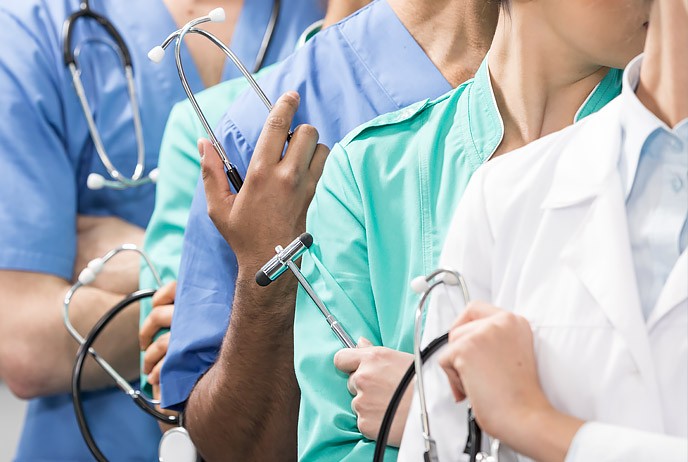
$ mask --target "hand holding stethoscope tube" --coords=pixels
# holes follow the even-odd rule
[[[439,355],[438,362],[449,378],[454,397],[458,402],[469,397],[473,413],[482,430],[521,454],[536,455],[536,460],[565,460],[568,446],[538,444],[536,448],[531,443],[533,434],[550,434],[566,439],[570,442],[583,422],[555,410],[546,397],[540,385],[533,344],[533,334],[527,319],[483,302],[471,302],[457,319],[449,332],[448,347]]]
[[[235,194],[231,191],[225,175],[222,163],[208,140],[199,140],[199,151],[201,155],[201,166],[209,215],[213,222],[235,253],[240,269],[251,269],[254,274],[274,253],[275,243],[286,244],[305,230],[306,213],[324,166],[329,150],[326,146],[318,144],[318,133],[312,126],[304,125],[297,127],[285,151],[292,121],[300,102],[297,92],[288,92],[278,100],[266,121],[247,172],[241,191]]]

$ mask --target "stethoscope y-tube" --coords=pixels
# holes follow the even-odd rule
[[[308,233],[304,233],[286,247],[276,246],[276,255],[270,260],[256,273],[255,280],[258,285],[262,286],[266,286],[276,279],[287,269],[291,270],[301,286],[318,308],[335,335],[345,348],[356,348],[356,344],[344,328],[327,308],[304,276],[294,262],[313,244],[313,237]]]
[[[208,13],[208,15],[194,19],[178,30],[169,35],[161,45],[154,48],[149,52],[148,57],[154,62],[160,62],[163,58],[167,47],[174,41],[175,45],[175,60],[180,80],[187,96],[221,160],[224,165],[228,179],[237,193],[244,183],[235,165],[230,162],[225,151],[203,113],[191,89],[185,74],[181,57],[181,45],[186,33],[200,34],[208,39],[223,51],[228,58],[233,62],[252,87],[268,110],[272,111],[272,104],[264,93],[251,74],[235,54],[220,40],[208,31],[195,27],[201,24],[209,22],[219,23],[225,21],[225,11],[221,8],[216,8]]]
[[[100,174],[92,173],[88,176],[87,186],[94,191],[105,187],[113,189],[124,189],[157,181],[157,169],[153,169],[146,177],[142,177],[145,166],[145,150],[142,125],[135,88],[133,65],[131,55],[125,41],[111,22],[105,17],[92,11],[89,6],[88,1],[81,1],[80,10],[70,15],[63,24],[63,59],[72,76],[73,85],[86,120],[89,131],[97,153],[112,180],[107,180]],[[125,176],[115,167],[107,153],[101,138],[93,116],[81,78],[81,71],[78,65],[78,51],[74,52],[72,46],[72,36],[75,25],[80,18],[88,18],[96,21],[107,33],[114,42],[115,46],[110,42],[100,39],[92,39],[92,41],[100,41],[111,47],[119,56],[124,70],[129,98],[131,103],[133,120],[138,153],[136,166],[131,177]]]

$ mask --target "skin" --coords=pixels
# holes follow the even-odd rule
[[[537,371],[537,362],[533,348],[533,336],[529,323],[523,318],[485,303],[478,302],[469,305],[451,328],[448,347],[438,360],[447,374],[457,401],[469,397],[477,420],[484,430],[522,454],[539,461],[564,461],[573,438],[584,421],[557,411],[547,399],[541,387]],[[655,0],[637,94],[647,108],[671,127],[688,117],[688,70],[685,65],[688,59],[688,41],[684,40],[688,26],[688,4],[667,0]]]
[[[286,177],[276,169],[268,169],[262,158],[279,158],[284,147],[285,133],[294,113],[272,112],[261,136],[261,148],[256,148],[243,188],[236,198],[253,197],[252,205],[241,212],[235,205],[221,166],[212,156],[205,156],[202,165],[210,217],[237,255],[239,268],[230,324],[217,361],[198,382],[189,397],[186,407],[186,426],[199,452],[209,461],[233,458],[240,460],[297,460],[296,435],[299,400],[299,390],[293,367],[293,319],[297,284],[292,275],[286,273],[266,288],[259,288],[254,281],[255,272],[273,256],[275,244],[286,245],[305,230],[305,214],[312,197],[310,179],[301,184],[298,169],[292,169]],[[486,10],[484,0],[437,0],[431,1],[393,0],[388,3],[450,83],[458,84],[476,71],[491,39],[496,22],[496,4]],[[385,354],[373,355],[364,362],[373,370],[375,361],[393,358],[399,364],[409,361],[405,354],[386,349]],[[364,424],[381,419],[380,408],[366,405],[361,399],[359,418]],[[379,392],[390,397],[394,390],[389,381],[382,379],[371,384],[364,396],[373,396]],[[313,157],[316,144],[313,140],[296,145],[294,138],[289,145],[289,150],[306,149],[298,156]],[[211,169],[225,189],[220,190],[209,184]],[[252,175],[257,175],[259,183],[251,193],[247,186]],[[450,4],[463,14],[449,14]],[[201,147],[207,151],[211,146],[204,141]],[[312,127],[304,126],[300,131],[311,132]],[[408,408],[408,400],[401,406]],[[281,104],[290,104],[289,98]]]
[[[5,301],[0,308],[0,376],[16,396],[27,399],[67,392],[71,389],[71,371],[78,345],[62,326],[62,302],[73,281],[42,273],[7,270],[0,270],[0,288],[5,296]],[[114,258],[92,285],[79,290],[70,307],[70,318],[77,330],[84,335],[106,311],[126,295],[138,289],[139,256],[128,252]],[[76,222],[77,242],[74,279],[89,261],[124,243],[143,244],[144,230],[116,217],[92,217],[79,215]],[[108,327],[108,334],[99,339],[94,347],[123,377],[133,380],[138,376],[138,304],[122,312]],[[231,36],[243,1],[172,0],[163,0],[172,17],[179,26],[219,6],[225,7],[228,20],[222,24],[208,24],[208,29],[227,42]],[[213,47],[188,45],[205,85],[219,83],[225,56]],[[83,379],[84,389],[97,389],[112,385],[112,380],[89,358],[86,362]],[[192,42],[197,37],[190,37],[187,41]]]

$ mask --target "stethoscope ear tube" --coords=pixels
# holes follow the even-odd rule
[[[415,375],[415,365],[411,364],[404,375],[393,395],[387,408],[381,424],[377,439],[373,458],[373,462],[383,462],[389,434],[393,420],[403,396],[405,392]],[[432,341],[426,348],[421,351],[421,359],[423,363],[434,354],[437,350],[448,342],[448,332]]]
[[[85,360],[93,344],[105,327],[123,310],[132,304],[144,298],[153,297],[155,289],[145,289],[132,293],[119,302],[102,317],[98,321],[86,337],[78,350],[72,376],[72,395],[74,408],[79,429],[90,451],[98,462],[107,462],[107,459],[100,450],[88,426],[83,406],[81,386],[81,381]],[[144,399],[142,395],[128,393],[139,407],[163,422],[176,425],[178,417],[162,414]]]

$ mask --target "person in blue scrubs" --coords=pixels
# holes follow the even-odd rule
[[[92,191],[85,184],[92,171],[109,178],[96,154],[69,73],[62,60],[62,26],[67,16],[79,9],[79,0],[0,0],[0,40],[6,44],[0,57],[0,80],[3,120],[0,130],[0,169],[5,177],[0,186],[0,287],[4,300],[0,309],[0,376],[18,397],[31,399],[16,461],[88,461],[93,459],[79,433],[69,393],[71,370],[77,345],[61,322],[61,300],[76,275],[87,261],[124,242],[140,242],[155,201],[153,184],[120,191],[104,189]],[[179,26],[161,0],[143,2],[91,1],[92,10],[107,17],[123,35],[132,55],[146,148],[146,173],[155,168],[160,141],[169,109],[185,96],[172,58],[158,65],[149,62],[145,54]],[[74,46],[82,44],[79,58],[84,84],[103,142],[113,163],[126,175],[134,170],[136,151],[131,112],[117,55],[100,43],[85,43],[87,39],[106,35],[94,21],[80,20],[73,39]],[[144,414],[94,366],[85,373],[86,392],[84,399],[87,419],[103,453],[112,460],[155,460],[160,433],[154,420]],[[84,334],[107,309],[138,286],[138,258],[133,255],[106,269],[91,287],[81,289],[71,308],[72,322]],[[283,0],[280,18],[264,64],[270,64],[290,54],[302,30],[322,14],[318,1]],[[127,377],[136,378],[138,370],[137,310],[131,309],[95,347]],[[238,55],[249,64],[253,61],[270,16],[271,0],[253,0],[238,15],[232,42]],[[189,63],[186,67],[192,90],[202,90],[201,72]],[[238,75],[234,67],[224,62],[223,79]],[[185,50],[183,60],[195,57]]]
[[[427,35],[428,28],[437,27],[437,18],[445,13],[432,3],[409,0],[378,0],[348,18],[320,33],[260,81],[268,97],[274,100],[287,90],[297,90],[301,103],[292,124],[309,123],[316,127],[322,144],[331,145],[356,126],[378,115],[403,108],[416,101],[439,96],[466,79],[475,72],[491,40],[494,25],[467,15],[457,18],[440,33]],[[243,412],[233,406],[244,406],[240,401],[226,402],[209,390],[214,388],[227,396],[229,388],[244,381],[217,385],[206,379],[226,365],[215,361],[228,328],[230,311],[234,320],[237,306],[232,304],[237,274],[237,261],[231,249],[208,217],[203,185],[199,182],[186,230],[169,347],[161,375],[162,406],[180,408],[186,401],[187,426],[201,454],[220,454],[222,450],[197,439],[226,431],[226,436],[215,439],[230,447],[232,437],[265,417],[259,412]],[[244,93],[230,108],[220,125],[221,141],[232,160],[244,175],[268,114],[254,94]],[[278,372],[266,363],[254,390],[243,390],[252,394],[265,383],[270,383]],[[204,401],[209,408],[234,416],[230,426],[212,412],[195,412],[194,405]],[[269,434],[278,438],[294,434],[293,429],[277,424]],[[275,350],[276,356],[289,353],[293,348],[286,338],[286,344]],[[247,451],[260,446],[261,438],[249,441]],[[236,377],[241,371],[227,370],[226,378]],[[448,8],[454,8],[467,2],[456,0]],[[485,14],[485,6],[481,2],[479,12]],[[468,29],[462,21],[474,26]]]

